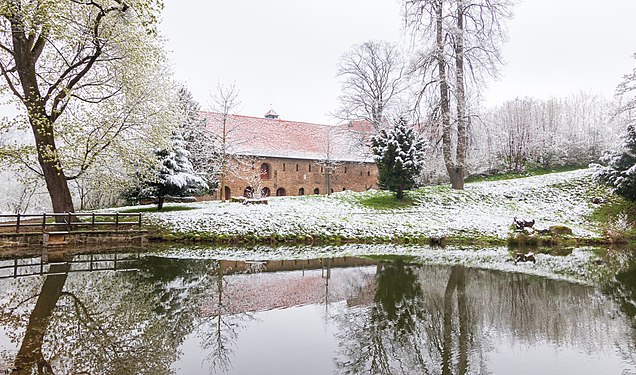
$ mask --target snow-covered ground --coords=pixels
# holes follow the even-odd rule
[[[217,259],[241,261],[260,261],[306,259],[332,258],[336,257],[402,256],[410,257],[412,261],[424,264],[443,265],[462,265],[470,267],[528,274],[586,284],[593,284],[602,276],[598,271],[603,267],[594,262],[599,259],[592,249],[584,247],[575,249],[568,256],[558,256],[539,253],[535,254],[536,263],[528,262],[515,264],[507,247],[492,247],[488,248],[458,247],[451,246],[442,248],[416,245],[380,244],[347,244],[336,246],[291,246],[217,247],[177,245],[152,254],[176,258]]]
[[[518,179],[467,184],[464,191],[454,191],[447,187],[440,186],[426,187],[411,193],[416,205],[402,209],[380,210],[366,207],[359,202],[370,195],[385,193],[372,191],[362,193],[346,192],[336,193],[329,196],[271,197],[268,205],[243,205],[238,203],[204,202],[188,204],[195,210],[146,214],[147,219],[160,224],[177,233],[206,233],[235,236],[337,236],[348,238],[435,237],[450,236],[469,236],[477,234],[507,238],[514,217],[536,220],[535,228],[546,228],[553,225],[565,225],[573,229],[575,235],[585,237],[598,235],[598,229],[585,218],[594,210],[590,197],[598,187],[593,183],[591,170],[579,170]]]

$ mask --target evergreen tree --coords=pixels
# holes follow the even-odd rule
[[[205,119],[199,114],[200,106],[186,87],[181,87],[178,92],[178,100],[181,119],[181,123],[180,127],[185,143],[185,147],[189,154],[189,159],[195,172],[200,176],[205,179],[209,189],[213,189],[218,186],[219,162],[220,158],[218,149],[215,146],[216,138],[212,132],[207,128]]]
[[[158,163],[149,171],[144,175],[137,173],[138,185],[124,194],[129,198],[139,199],[142,198],[156,198],[158,211],[162,209],[166,197],[171,196],[177,197],[192,194],[198,190],[208,188],[207,184],[203,178],[196,174],[192,165],[189,159],[189,154],[185,147],[185,142],[178,131],[173,135],[172,148],[159,150],[154,153]]]
[[[392,127],[380,130],[378,134],[372,138],[372,150],[374,154],[379,173],[379,184],[381,188],[395,192],[397,198],[402,199],[404,195],[404,191],[412,189],[416,184],[416,178],[420,173],[424,164],[424,152],[427,146],[426,141],[416,136],[412,127],[408,126],[404,118],[400,118]]]
[[[602,160],[607,163],[607,166],[598,168],[597,179],[614,188],[616,193],[631,201],[636,201],[636,129],[633,123],[627,126],[627,133],[624,139],[622,150],[617,152],[607,152]]]

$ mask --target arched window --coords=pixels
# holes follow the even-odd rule
[[[253,191],[252,187],[249,186],[244,189],[243,196],[247,198],[252,198],[253,196]]]
[[[314,195],[316,195],[320,194],[319,189],[320,188],[315,188],[314,191]]]
[[[267,187],[265,187],[261,189],[261,197],[267,197],[271,195],[270,189]]]
[[[284,188],[280,187],[282,188],[278,188],[276,192],[276,196],[286,196],[286,192]]]
[[[224,195],[223,199],[226,200],[230,199],[231,197],[231,189],[227,186],[225,186],[224,189]]]
[[[303,196],[305,193],[304,188],[300,188],[298,192],[299,197],[300,196]]]
[[[260,168],[260,177],[262,180],[266,180],[270,179],[270,165],[267,163],[263,163]]]

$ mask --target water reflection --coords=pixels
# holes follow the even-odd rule
[[[379,261],[353,257],[259,261],[236,261],[213,259],[174,259],[155,255],[105,254],[57,258],[55,264],[34,259],[0,262],[0,371],[14,374],[75,373],[131,374],[226,373],[297,373],[387,374],[578,373],[627,373],[636,371],[636,266],[618,275],[614,283],[601,290],[586,286],[519,274],[472,269],[461,266],[412,265],[405,260]]]

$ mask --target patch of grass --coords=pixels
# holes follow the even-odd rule
[[[632,202],[618,196],[612,195],[607,197],[607,201],[603,204],[596,208],[590,216],[590,220],[596,221],[603,230],[604,235],[612,244],[624,244],[636,241],[636,202]]]
[[[395,195],[389,192],[380,192],[375,194],[367,196],[362,196],[359,201],[360,204],[366,207],[379,210],[401,209],[410,207],[414,205],[415,203],[412,197],[406,193],[402,200],[398,200]]]
[[[159,211],[156,206],[150,207],[145,207],[135,208],[129,209],[119,210],[120,213],[135,213],[158,212],[163,212],[184,211],[193,210],[197,208],[193,207],[176,205],[174,206],[165,206]]]
[[[596,208],[590,217],[590,219],[602,224],[609,224],[617,220],[619,217],[623,216],[630,222],[636,222],[636,202],[630,202],[619,196],[611,196],[607,198],[606,203],[601,205]]]
[[[535,168],[529,169],[524,172],[506,172],[489,176],[477,175],[468,176],[465,180],[466,183],[476,182],[491,181],[496,181],[529,177],[543,175],[553,173],[564,172],[587,168],[580,166],[559,166],[561,167],[545,168]]]

